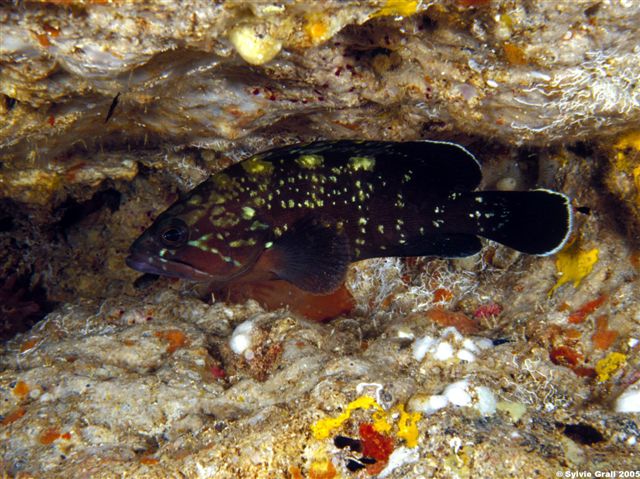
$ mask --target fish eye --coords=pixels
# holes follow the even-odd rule
[[[180,220],[174,220],[160,232],[160,238],[163,244],[170,247],[180,246],[186,242],[188,238],[188,229],[185,223]]]

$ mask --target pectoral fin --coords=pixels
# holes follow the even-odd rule
[[[348,237],[329,221],[319,219],[311,216],[297,222],[282,236],[275,241],[272,246],[263,253],[260,263],[267,266],[276,277],[288,281],[303,290],[318,294],[327,294],[336,290],[343,282],[347,268],[351,259]]]

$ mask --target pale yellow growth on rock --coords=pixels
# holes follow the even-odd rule
[[[372,16],[374,17],[385,16],[409,16],[413,14],[418,10],[419,2],[415,0],[387,0],[386,4]]]
[[[404,405],[398,405],[396,409],[400,414],[398,421],[398,437],[405,440],[406,446],[410,448],[417,446],[419,431],[417,427],[417,422],[420,420],[421,416],[420,412],[409,413],[405,411]]]
[[[617,150],[623,150],[628,148],[632,148],[636,150],[640,151],[640,130],[635,130],[627,133],[618,139],[618,142],[614,145]]]
[[[496,409],[508,413],[513,423],[518,422],[527,411],[527,407],[524,403],[505,401],[499,401],[496,405]]]
[[[550,297],[560,286],[573,281],[574,287],[578,287],[580,283],[586,276],[590,274],[594,266],[598,262],[599,250],[595,248],[588,251],[584,251],[580,249],[579,242],[574,240],[567,245],[557,256],[556,263],[556,267],[560,277],[557,282],[549,292]]]
[[[318,44],[330,38],[333,33],[329,27],[328,18],[320,12],[313,12],[307,16],[307,21],[304,28],[305,32],[313,44]]]
[[[640,164],[638,164],[637,156],[637,152],[640,152],[640,130],[633,130],[620,137],[614,147],[615,149],[619,150],[616,156],[615,167],[627,174],[631,174],[633,177],[633,181],[636,191],[636,200],[640,205]],[[625,150],[631,149],[635,150],[635,154],[627,154]]]
[[[404,440],[407,447],[412,448],[417,445],[419,433],[417,423],[421,418],[421,414],[417,412],[413,413],[406,412],[404,405],[398,405],[389,411],[385,411],[372,397],[366,396],[362,396],[348,404],[344,412],[334,418],[325,418],[319,420],[311,426],[312,433],[316,439],[325,439],[329,437],[333,431],[339,427],[345,422],[351,418],[352,412],[358,409],[375,409],[371,417],[374,429],[378,432],[384,434],[390,433],[393,427],[394,419],[398,414],[397,425],[398,430],[397,437]]]
[[[603,382],[609,379],[617,371],[626,364],[627,356],[624,354],[617,352],[613,352],[597,362],[595,368],[597,375],[598,382]]]
[[[380,412],[384,412],[382,408],[372,397],[366,396],[361,396],[347,405],[346,410],[335,418],[325,418],[319,420],[311,426],[312,433],[316,439],[324,439],[328,438],[333,430],[339,427],[351,417],[352,412],[358,409],[371,409],[373,408]]]
[[[267,33],[259,33],[256,25],[250,25],[246,24],[235,28],[229,33],[229,39],[241,57],[247,62],[254,65],[261,65],[273,59],[281,50],[282,44],[279,40],[274,38]]]

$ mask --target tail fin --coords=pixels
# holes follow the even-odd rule
[[[475,229],[474,233],[525,253],[544,256],[556,253],[565,245],[571,232],[573,219],[569,198],[561,193],[544,189],[515,192],[489,191],[476,192],[463,195],[461,199],[466,205],[467,217],[475,220]]]

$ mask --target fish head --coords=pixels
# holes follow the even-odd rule
[[[225,283],[247,272],[263,250],[263,241],[258,241],[258,234],[265,231],[250,231],[251,225],[255,223],[242,218],[242,213],[219,205],[210,205],[194,200],[203,196],[195,193],[175,204],[159,216],[156,220],[130,247],[130,253],[126,260],[127,265],[137,271],[193,281]]]

